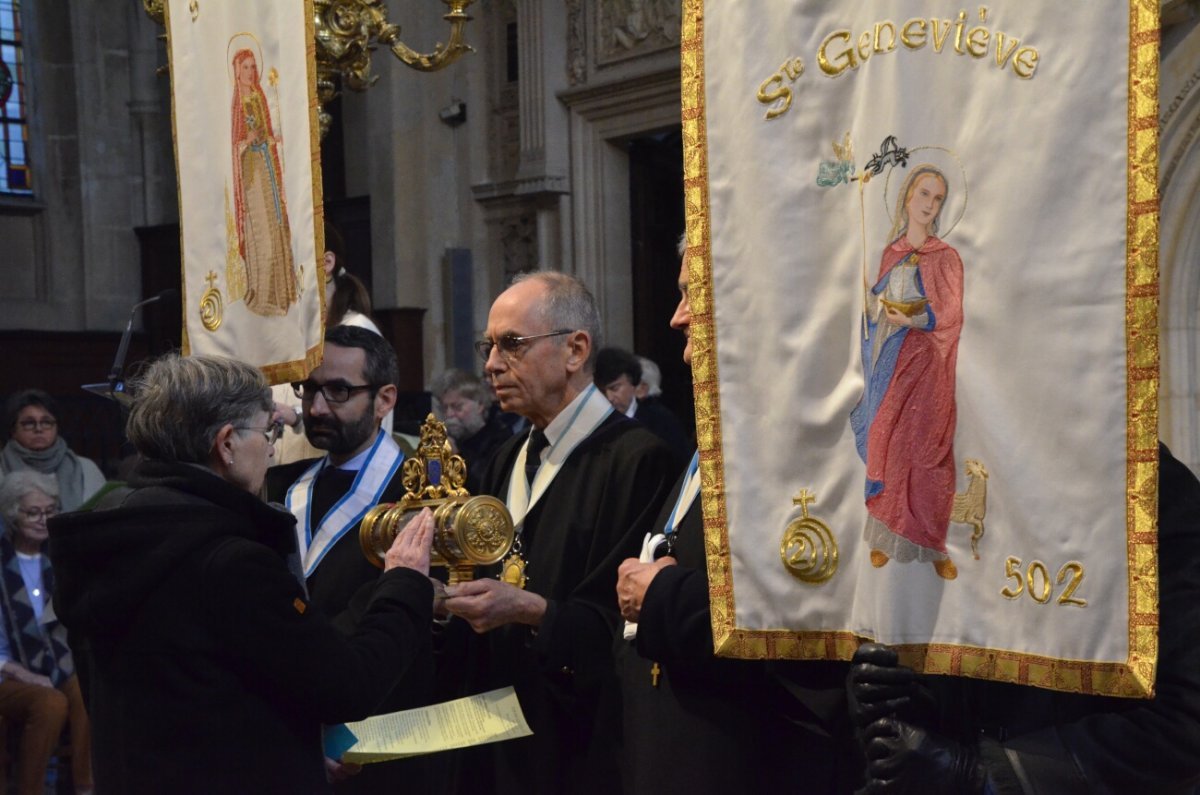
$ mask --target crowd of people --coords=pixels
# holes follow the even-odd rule
[[[1200,782],[1200,649],[1190,635],[1200,623],[1200,483],[1163,448],[1160,511],[1163,558],[1158,693],[1147,701],[1107,699],[966,681],[933,681],[899,665],[893,650],[867,643],[851,662],[795,663],[714,657],[696,445],[656,397],[652,363],[603,344],[596,301],[577,277],[543,270],[520,277],[495,299],[479,344],[483,376],[451,369],[432,381],[434,407],[468,468],[469,491],[504,500],[514,520],[516,541],[505,565],[450,586],[430,573],[433,516],[425,510],[399,532],[380,569],[363,556],[357,530],[370,507],[399,499],[405,449],[385,423],[397,401],[397,353],[378,331],[362,323],[328,323],[322,362],[302,381],[273,393],[257,368],[219,357],[167,355],[147,366],[135,384],[126,433],[139,458],[126,482],[106,487],[95,465],[71,452],[58,433],[52,398],[31,389],[8,400],[0,486],[0,718],[19,729],[18,791],[42,792],[49,759],[69,745],[70,779],[79,793],[206,792],[682,793],[775,792],[1128,792],[1191,792]],[[532,735],[458,751],[362,766],[325,756],[320,727],[513,685]],[[683,361],[692,359],[688,268],[680,264],[679,303],[669,325],[684,336]],[[308,454],[280,463],[276,447],[286,434],[303,436]]]

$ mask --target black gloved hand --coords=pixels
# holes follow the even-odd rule
[[[866,785],[859,791],[859,795],[878,795],[898,793],[921,793],[925,795],[975,795],[982,792],[986,781],[986,771],[980,760],[976,746],[965,746],[908,723],[891,718],[883,718],[869,725],[866,730],[865,752],[868,760]]]
[[[911,720],[915,701],[918,697],[917,676],[912,669],[899,665],[897,652],[881,644],[868,643],[859,647],[852,659],[846,682],[849,711],[861,744],[866,744],[862,733],[867,726],[884,717],[903,717]]]

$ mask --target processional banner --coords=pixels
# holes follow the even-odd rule
[[[166,5],[174,135],[180,202],[184,331],[183,353],[217,354],[241,359],[261,368],[271,383],[301,380],[320,362],[323,333],[323,271],[318,264],[323,238],[312,3],[246,2],[242,0],[171,0]]]
[[[848,659],[863,638],[888,643],[916,670],[1028,684],[1063,691],[1141,697],[1152,694],[1157,646],[1157,164],[1158,3],[1147,0],[1069,4],[1012,0],[970,7],[914,0],[773,0],[764,3],[686,0],[682,52],[688,256],[695,383],[714,639],[719,655],[745,658]]]

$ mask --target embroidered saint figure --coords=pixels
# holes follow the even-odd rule
[[[955,379],[957,350],[963,321],[963,264],[956,250],[935,235],[950,187],[944,173],[931,164],[917,165],[901,185],[891,232],[874,285],[864,283],[864,313],[862,355],[866,383],[864,393],[850,418],[859,454],[867,465],[865,496],[868,515],[864,532],[873,566],[881,567],[890,560],[931,562],[940,577],[954,579],[958,572],[947,554],[946,539],[955,493],[954,439],[956,424]]]
[[[267,316],[285,315],[297,298],[297,281],[294,267],[281,161],[279,154],[280,139],[275,134],[267,101],[261,86],[258,66],[252,49],[240,49],[233,56],[234,91],[231,110],[233,155],[234,203],[238,249],[246,269],[245,305],[254,313]]]

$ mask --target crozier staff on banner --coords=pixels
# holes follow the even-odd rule
[[[233,356],[260,367],[272,383],[302,380],[320,360],[324,293],[317,255],[323,250],[312,1],[297,4],[170,1],[166,5],[176,162],[179,181],[183,282],[184,352]]]
[[[1061,9],[1013,1],[975,7],[927,6],[898,12],[894,3],[785,0],[767,6],[685,0],[683,48],[685,166],[697,413],[715,643],[721,656],[846,660],[865,637],[897,646],[905,663],[928,672],[979,677],[1076,692],[1142,697],[1152,693],[1156,660],[1157,354],[1157,5],[1130,2]]]

